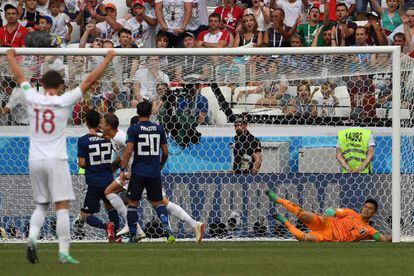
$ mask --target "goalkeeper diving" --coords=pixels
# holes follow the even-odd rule
[[[381,234],[369,224],[370,219],[375,215],[379,204],[373,199],[367,199],[364,203],[360,214],[353,210],[346,208],[333,209],[328,207],[323,216],[303,209],[299,206],[285,199],[281,198],[269,189],[266,193],[272,201],[283,206],[286,210],[294,215],[312,231],[308,233],[301,231],[288,221],[288,219],[279,214],[275,214],[274,218],[286,226],[289,231],[294,237],[300,241],[317,242],[352,242],[364,240],[372,240],[383,242],[391,242],[393,238],[389,235],[385,235]]]

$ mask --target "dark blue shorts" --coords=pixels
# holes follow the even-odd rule
[[[106,188],[107,187],[102,187],[88,186],[87,191],[84,202],[83,208],[81,208],[81,211],[88,214],[98,213],[100,210],[100,203],[101,199],[104,203],[106,203],[110,204],[107,198],[105,197],[104,192]]]
[[[144,188],[147,193],[147,199],[151,201],[162,201],[163,197],[162,192],[161,177],[148,177],[132,174],[129,184],[127,194],[128,198],[134,201],[140,201]]]

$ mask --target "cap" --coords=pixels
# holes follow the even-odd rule
[[[183,38],[187,37],[188,36],[193,37],[191,38],[196,39],[193,33],[189,32],[185,32],[183,36]]]
[[[117,10],[116,6],[112,3],[108,3],[105,5],[105,9],[110,8],[114,10]]]
[[[142,0],[133,0],[132,3],[132,7],[136,5],[139,5],[144,6],[144,1]]]
[[[46,15],[39,17],[45,19],[48,23],[52,25],[53,23],[53,21],[51,17]]]
[[[377,12],[373,11],[369,11],[371,12],[367,13],[367,17],[372,16],[377,18],[378,19],[380,17]]]
[[[17,10],[17,7],[15,5],[11,4],[6,4],[3,9],[4,13],[5,12],[9,9],[13,9]]]

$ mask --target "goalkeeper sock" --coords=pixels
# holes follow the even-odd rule
[[[59,247],[59,253],[68,254],[69,254],[70,231],[70,226],[69,211],[68,209],[60,209],[56,211],[57,220],[56,231],[58,237]]]
[[[277,203],[279,203],[283,205],[287,211],[293,214],[299,218],[301,217],[301,216],[304,212],[302,208],[300,206],[285,199],[279,198],[277,201]]]
[[[166,208],[163,204],[161,204],[155,207],[155,208],[157,215],[162,223],[165,231],[172,232],[171,229],[170,225],[169,220],[168,214]]]
[[[30,222],[29,235],[29,239],[33,242],[37,241],[39,237],[41,228],[44,222],[49,206],[49,204],[37,204],[35,209],[31,217]]]
[[[303,241],[305,237],[305,233],[298,229],[288,221],[286,220],[284,223],[288,230],[294,237],[300,241]]]
[[[106,223],[105,223],[101,220],[95,216],[91,214],[92,215],[88,215],[85,220],[87,224],[93,227],[106,230]]]
[[[119,195],[114,193],[111,193],[106,196],[106,197],[114,208],[123,219],[125,224],[127,224],[127,209],[123,201]]]
[[[114,223],[114,231],[117,232],[119,228],[119,222],[120,224],[119,217],[117,210],[113,209],[111,209],[107,211],[107,214],[110,221]]]
[[[195,228],[198,224],[189,214],[178,205],[172,202],[170,202],[166,205],[166,209],[168,213],[168,215],[173,216],[183,221],[188,223],[192,228]]]
[[[127,221],[129,229],[130,237],[132,238],[136,235],[137,231],[137,222],[138,220],[137,207],[132,206],[128,206],[127,213]]]

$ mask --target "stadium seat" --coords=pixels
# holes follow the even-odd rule
[[[297,87],[295,86],[289,86],[287,92],[287,93],[293,97],[296,97],[297,95]]]
[[[72,26],[73,30],[71,34],[71,37],[69,43],[68,41],[68,46],[69,48],[71,44],[75,43],[79,43],[80,39],[80,26],[75,23],[77,22],[70,22]]]
[[[334,93],[335,95],[338,99],[339,103],[339,107],[346,107],[351,106],[350,97],[348,90],[346,86],[339,86],[335,88]]]
[[[349,117],[351,112],[351,108],[349,107],[335,107],[335,116],[338,117]]]
[[[392,109],[387,110],[386,108],[377,108],[376,111],[377,117],[382,118],[392,118]],[[408,109],[401,109],[400,112],[400,119],[410,119],[410,110]]]
[[[256,102],[260,99],[264,97],[264,94],[251,94],[246,97],[245,98],[244,104],[246,105],[246,110],[249,111],[255,108]]]
[[[129,126],[130,122],[130,120],[133,116],[137,115],[136,109],[134,108],[128,108],[126,109],[119,109],[115,111],[115,114],[118,118],[120,126],[121,125],[125,126]]]

